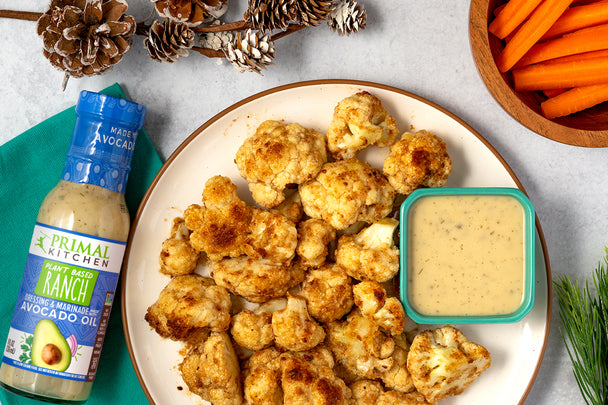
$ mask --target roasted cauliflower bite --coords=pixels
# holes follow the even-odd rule
[[[363,281],[353,286],[353,291],[354,301],[361,311],[363,315],[377,324],[384,330],[389,332],[392,335],[398,335],[403,332],[405,325],[405,312],[401,303],[397,297],[388,297],[384,288],[378,283],[374,281]]]
[[[275,311],[272,315],[272,328],[275,338],[275,343],[278,348],[294,351],[303,351],[312,349],[325,339],[325,332],[322,326],[318,324],[315,320],[311,318],[307,310],[306,300],[304,298],[287,293],[287,305],[283,310]]]
[[[393,363],[392,367],[384,372],[380,377],[385,387],[401,392],[407,393],[415,390],[413,380],[407,367],[407,358],[409,349],[409,345],[404,334],[400,335],[393,336],[393,338],[395,345],[394,351],[391,356]]]
[[[378,397],[374,405],[432,405],[428,403],[423,395],[416,391],[405,393],[397,391],[387,391]]]
[[[329,150],[335,159],[347,159],[355,157],[359,151],[370,145],[375,145],[381,147],[389,146],[394,142],[399,133],[396,122],[388,113],[378,98],[371,94],[363,91],[341,100],[335,107],[333,117],[327,131],[327,141]]]
[[[297,230],[295,224],[283,215],[278,213],[273,213],[255,208],[253,208],[253,215],[249,231],[243,248],[246,255],[254,259],[264,259],[276,263],[284,263],[290,261],[295,255],[296,248],[298,241]]]
[[[298,236],[298,241],[296,251],[303,264],[312,267],[319,266],[324,263],[328,254],[328,244],[336,238],[336,233],[333,227],[324,221],[319,219],[311,218],[298,224],[297,230]]]
[[[253,311],[246,308],[233,316],[230,329],[231,335],[235,342],[240,346],[255,352],[263,349],[273,344],[274,340],[274,334],[272,330],[272,312],[285,308],[287,299],[279,298],[264,303]]]
[[[407,360],[407,367],[411,374],[415,387],[426,399],[430,404],[461,393],[484,371],[491,365],[491,357],[488,351],[482,346],[468,341],[461,331],[449,325],[438,329],[423,331],[415,337],[410,348]]]
[[[159,256],[160,268],[160,272],[167,275],[174,276],[193,273],[196,268],[201,254],[191,246],[189,240],[189,231],[183,218],[178,217],[173,219],[170,236],[162,244],[161,251]]]
[[[391,146],[389,154],[383,163],[383,172],[391,184],[398,193],[408,195],[420,186],[435,187],[442,187],[447,181],[452,169],[452,162],[447,152],[446,143],[440,138],[427,130],[422,130],[415,133],[406,132],[402,135],[401,139]]]
[[[223,331],[228,329],[230,322],[231,299],[227,290],[223,287],[214,284],[213,280],[205,278],[197,274],[175,276],[160,293],[158,300],[147,309],[145,319],[149,324],[160,336],[174,340],[193,341],[209,330],[216,331]]]
[[[361,315],[359,309],[354,309],[348,316],[345,321],[335,321],[326,323],[327,343],[333,354],[337,363],[341,364],[347,371],[365,379],[378,379],[393,366],[394,361],[391,357],[395,349],[395,343],[393,339],[381,332],[377,325]]]
[[[280,358],[282,375],[281,384],[284,395],[284,405],[351,405],[351,391],[341,379],[337,377],[333,370],[334,362],[330,351],[324,348],[317,348],[309,352],[289,352],[282,354]]]
[[[375,405],[377,400],[384,392],[384,388],[380,382],[373,380],[365,380],[367,379],[357,381],[349,385],[352,392],[353,401],[353,405]]]
[[[339,319],[350,312],[353,304],[352,280],[341,267],[333,263],[326,263],[318,268],[309,270],[303,283],[301,288],[300,295],[306,299],[308,311],[310,315],[320,322],[324,323]]]
[[[306,128],[296,123],[285,124],[278,121],[269,120],[262,123],[253,135],[247,138],[237,151],[235,162],[241,175],[249,184],[249,188],[255,201],[262,206],[268,208],[273,208],[279,205],[285,199],[284,190],[288,184],[300,184],[314,178],[327,160],[326,144],[324,136],[315,130]]]
[[[212,332],[208,338],[190,350],[180,365],[180,371],[184,381],[192,392],[215,405],[239,405],[243,403],[243,397],[241,389],[240,368],[230,337],[224,332]]]
[[[244,254],[243,247],[246,242],[250,227],[253,211],[238,197],[236,187],[229,178],[222,176],[214,176],[207,181],[203,193],[203,206],[196,204],[190,205],[184,212],[185,225],[192,231],[190,238],[190,243],[198,251],[205,252],[210,259],[215,261],[227,257],[237,257]]]
[[[280,358],[281,354],[274,346],[269,348],[255,352],[246,362],[243,370],[244,380],[243,386],[244,390],[244,397],[247,404],[252,405],[283,405],[283,392],[281,386],[281,365]]]
[[[396,275],[399,269],[399,250],[394,243],[393,234],[400,223],[394,218],[383,218],[354,235],[342,235],[338,240],[335,256],[336,263],[343,267],[348,274],[357,280],[383,282],[388,281]]]
[[[396,192],[379,170],[371,167],[368,163],[355,159],[349,159],[325,164],[315,179],[300,185],[299,189],[304,211],[311,218],[322,219],[336,229],[342,230],[359,221],[371,223],[386,216],[391,212]]]
[[[297,224],[302,220],[303,216],[303,212],[301,200],[299,193],[296,189],[287,195],[285,200],[280,204],[274,208],[270,209],[270,212],[282,214],[291,221],[296,224]]]
[[[217,284],[224,287],[233,294],[238,295],[253,303],[262,303],[275,298],[283,297],[289,289],[301,283],[305,277],[305,268],[296,262],[276,264],[266,260],[257,260],[244,256],[234,258],[226,258],[211,264],[211,275]]]

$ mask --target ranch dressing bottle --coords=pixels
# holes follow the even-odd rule
[[[82,403],[89,397],[96,372],[129,232],[130,220],[125,201],[124,194],[137,134],[143,125],[145,106],[92,92],[82,91],[76,107],[77,119],[62,178],[44,199],[38,214],[23,277],[0,368],[0,384],[6,389],[24,396],[52,402]]]

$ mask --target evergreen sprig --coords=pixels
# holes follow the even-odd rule
[[[573,372],[578,386],[586,404],[591,405],[603,405],[608,404],[608,276],[607,272],[608,258],[608,247],[603,263],[599,263],[593,275],[593,279],[595,290],[595,295],[586,280],[582,290],[577,279],[572,280],[565,276],[561,276],[554,283],[559,305],[559,314],[563,327],[560,331],[573,366]]]

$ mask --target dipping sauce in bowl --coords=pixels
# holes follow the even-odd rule
[[[482,323],[513,322],[522,318],[533,306],[534,270],[534,213],[530,202],[520,190],[505,188],[464,188],[460,189],[421,189],[411,194],[402,205],[401,220],[401,288],[402,300],[410,317],[420,323]]]

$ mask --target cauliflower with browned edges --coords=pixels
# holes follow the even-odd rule
[[[160,266],[160,272],[167,275],[173,276],[189,274],[193,272],[196,268],[200,257],[200,253],[192,247],[189,241],[189,236],[190,232],[186,226],[183,218],[179,217],[173,219],[170,235],[162,244],[161,251],[159,258]]]
[[[209,330],[216,331],[223,331],[228,329],[230,322],[231,299],[227,290],[223,287],[216,285],[211,279],[205,278],[197,274],[175,276],[163,289],[156,302],[149,307],[145,315],[145,319],[149,324],[160,336],[174,340],[193,341],[206,334]]]
[[[383,163],[383,172],[390,183],[398,193],[408,195],[421,186],[432,187],[442,187],[447,181],[452,169],[452,162],[448,154],[445,142],[440,137],[426,130],[422,130],[414,133],[405,132],[397,142],[391,146],[389,154]]]
[[[354,303],[353,298],[352,283],[351,279],[342,268],[334,263],[326,263],[316,269],[310,269],[307,274],[301,288],[300,295],[306,299],[309,314],[319,321],[324,323],[338,319],[349,313]]]
[[[312,218],[299,223],[297,228],[298,234],[298,241],[296,251],[303,264],[313,267],[318,266],[324,263],[328,254],[328,244],[336,239],[336,233],[334,228],[323,220]]]
[[[276,298],[283,297],[289,289],[301,283],[305,277],[305,268],[297,262],[283,263],[273,263],[267,260],[256,260],[246,256],[234,258],[226,258],[211,264],[211,275],[217,284],[224,287],[233,294],[241,296],[250,302],[261,303]]]
[[[190,243],[198,251],[205,252],[211,260],[219,260],[225,257],[237,257],[244,254],[243,247],[247,239],[253,212],[237,195],[237,188],[227,176],[215,176],[206,181],[203,193],[203,206],[196,204],[192,204],[185,210],[184,215],[185,224],[192,232],[190,236]]]
[[[373,222],[388,215],[392,209],[396,192],[379,170],[371,167],[368,163],[355,159],[350,159],[325,164],[316,178],[300,185],[300,193],[304,211],[309,217],[322,219],[336,229],[342,230],[359,221]]]
[[[363,281],[353,286],[353,291],[354,301],[361,311],[363,315],[374,322],[384,330],[388,332],[392,335],[398,335],[403,332],[405,325],[405,312],[401,303],[397,297],[388,297],[384,288],[378,283],[374,281]]]
[[[431,405],[426,400],[424,396],[418,392],[414,391],[406,393],[397,391],[387,391],[378,397],[374,405]]]
[[[348,385],[351,389],[353,397],[353,405],[430,405],[426,400],[423,395],[416,391],[412,391],[407,393],[391,390],[385,392],[383,385],[380,382],[371,380],[360,380]]]
[[[245,254],[250,257],[256,259],[264,259],[276,263],[284,263],[289,261],[295,256],[295,252],[298,241],[297,230],[295,224],[283,215],[253,208],[253,215],[246,241],[243,247]]]
[[[380,282],[388,281],[396,275],[399,269],[399,249],[395,246],[393,236],[395,231],[399,224],[398,220],[391,218],[382,218],[357,234],[351,235],[342,235],[338,240],[335,256],[336,263],[343,267],[350,276],[358,280],[368,280]]]
[[[483,346],[470,342],[460,330],[448,325],[434,330],[427,330],[420,333],[414,338],[409,351],[407,361],[407,366],[417,390],[424,395],[428,402],[433,403],[461,393],[484,371],[491,365],[491,357],[489,353]]]
[[[394,361],[391,357],[395,349],[395,340],[381,332],[379,328],[371,321],[363,316],[358,309],[354,309],[348,316],[345,321],[335,321],[326,323],[327,343],[335,357],[335,360],[351,373],[365,379],[379,379],[385,372],[393,367]]]
[[[243,368],[243,374],[244,378],[243,382],[244,396],[246,403],[250,405],[283,405],[283,391],[281,385],[281,378],[282,374],[280,358],[281,354],[277,349],[273,347],[272,347],[255,352],[246,362]]]
[[[397,335],[392,337],[395,343],[395,347],[391,357],[393,359],[393,363],[392,367],[384,372],[380,377],[385,387],[406,393],[415,390],[413,380],[407,367],[407,358],[409,350],[409,343],[404,335]]]
[[[240,346],[252,351],[257,351],[265,348],[271,346],[274,341],[274,336],[271,323],[272,319],[272,313],[268,312],[256,312],[245,308],[241,311],[233,316],[231,321],[230,332],[235,342]]]
[[[240,368],[234,348],[229,336],[224,332],[212,332],[207,339],[190,350],[179,367],[184,381],[192,392],[215,405],[239,405],[243,403],[243,399],[240,375]]]
[[[289,190],[285,193],[286,197],[284,201],[280,204],[274,208],[270,209],[270,212],[282,214],[283,215],[295,224],[297,224],[302,220],[303,216],[303,212],[301,200],[299,193],[296,188],[295,190]]]
[[[312,349],[325,339],[325,332],[322,326],[312,319],[308,313],[306,301],[304,298],[287,293],[287,306],[283,309],[272,313],[272,328],[275,338],[275,342],[276,346],[282,349],[296,351],[303,351]]]
[[[291,352],[283,353],[280,358],[282,374],[281,379],[281,385],[284,395],[284,405],[351,405],[351,391],[341,379],[337,377],[333,369],[334,361],[330,351],[324,348],[320,347],[310,352]]]
[[[327,159],[325,136],[312,129],[308,129],[296,123],[287,124],[277,121],[268,120],[263,122],[252,136],[248,137],[238,149],[235,160],[239,173],[247,181],[254,200],[263,207],[270,208],[276,207],[285,199],[284,190],[288,184],[301,184],[315,177]]]
[[[332,120],[327,131],[327,141],[329,150],[335,159],[347,159],[356,157],[357,153],[368,146],[373,145],[384,147],[391,145],[399,133],[395,119],[388,113],[378,98],[368,92],[362,91],[340,101],[335,107]]]

